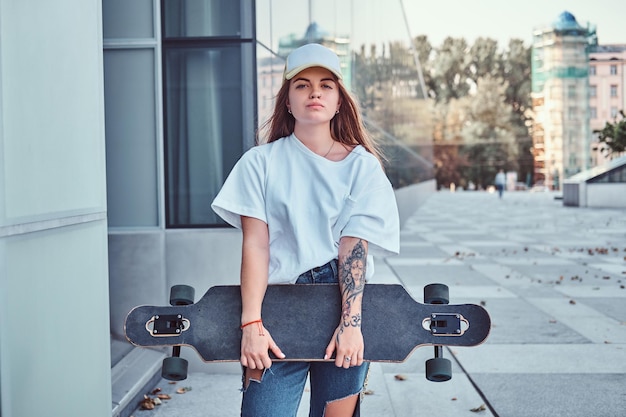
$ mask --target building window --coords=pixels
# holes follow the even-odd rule
[[[616,118],[618,114],[618,108],[614,106],[612,106],[611,109],[611,118]]]
[[[590,118],[593,119],[597,119],[597,108],[595,107],[590,107]]]
[[[610,65],[610,75],[617,75],[617,65]]]
[[[183,2],[162,0],[163,40],[163,70],[166,218],[166,227],[199,227],[222,226],[226,224],[212,212],[210,205],[231,169],[247,147],[251,146],[254,139],[254,90],[255,69],[251,64],[254,60],[254,48],[250,31],[253,26],[251,22],[243,23],[242,16],[251,16],[250,11],[241,10],[251,7],[247,1],[229,1],[199,0]]]
[[[596,74],[596,67],[597,66],[593,65],[591,67],[590,65],[589,71],[589,75],[591,76],[595,76]]]
[[[610,88],[610,96],[613,97],[617,97],[618,87],[617,85],[611,85]]]
[[[568,120],[575,120],[576,118],[576,107],[572,106],[571,106],[569,107],[568,108]]]
[[[597,95],[597,86],[595,85],[590,85],[589,91],[590,93],[590,97],[596,97]]]
[[[568,85],[567,89],[568,93],[568,98],[573,99],[577,98],[576,97],[576,86],[574,85]]]

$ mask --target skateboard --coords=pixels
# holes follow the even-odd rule
[[[362,332],[364,339],[364,361],[403,363],[415,349],[424,346],[434,346],[434,357],[426,362],[426,379],[437,382],[451,379],[451,362],[443,357],[443,346],[475,346],[483,343],[488,336],[491,326],[490,316],[484,308],[475,304],[454,305],[448,304],[448,287],[442,284],[430,284],[424,288],[425,305],[415,301],[401,285],[366,284],[362,306]],[[137,306],[129,312],[124,326],[127,339],[134,345],[144,347],[173,346],[173,356],[163,360],[162,377],[172,380],[186,379],[188,361],[179,357],[181,346],[192,346],[205,362],[222,362],[239,361],[241,333],[240,326],[241,299],[239,286],[216,286],[209,289],[198,302],[194,304],[194,288],[184,285],[171,287],[170,306]],[[325,350],[339,323],[341,312],[341,295],[337,284],[301,284],[295,285],[270,285],[267,289],[262,308],[263,323],[286,356],[285,361],[323,361]]]

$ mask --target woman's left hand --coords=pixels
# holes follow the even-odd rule
[[[335,365],[338,367],[348,368],[351,366],[360,366],[363,362],[364,342],[360,327],[348,325],[341,323],[337,328],[330,342],[327,346],[324,359],[331,358],[335,352]]]

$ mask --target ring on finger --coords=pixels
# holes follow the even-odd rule
[[[350,362],[351,361],[351,357],[347,356],[345,359],[346,362]]]

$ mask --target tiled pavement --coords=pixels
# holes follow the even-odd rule
[[[451,303],[483,303],[492,316],[493,326],[489,339],[482,346],[445,351],[447,357],[453,357],[453,379],[443,383],[427,382],[424,377],[424,361],[432,356],[432,348],[417,349],[404,364],[373,364],[369,387],[362,408],[363,416],[463,416],[538,417],[542,416],[595,417],[626,416],[626,210],[606,209],[567,208],[552,193],[510,192],[501,200],[494,194],[478,192],[454,193],[440,192],[432,196],[403,226],[401,255],[378,262],[375,283],[401,283],[421,302],[423,285],[437,281],[449,285]],[[159,417],[182,416],[227,417],[239,415],[239,367],[235,364],[215,366],[204,365],[206,372],[195,372],[186,380],[173,386],[162,380],[158,385],[165,392],[172,392],[172,398],[152,411],[135,410],[134,417]],[[298,417],[307,416],[306,393]],[[183,395],[173,393],[180,387],[192,387]]]

